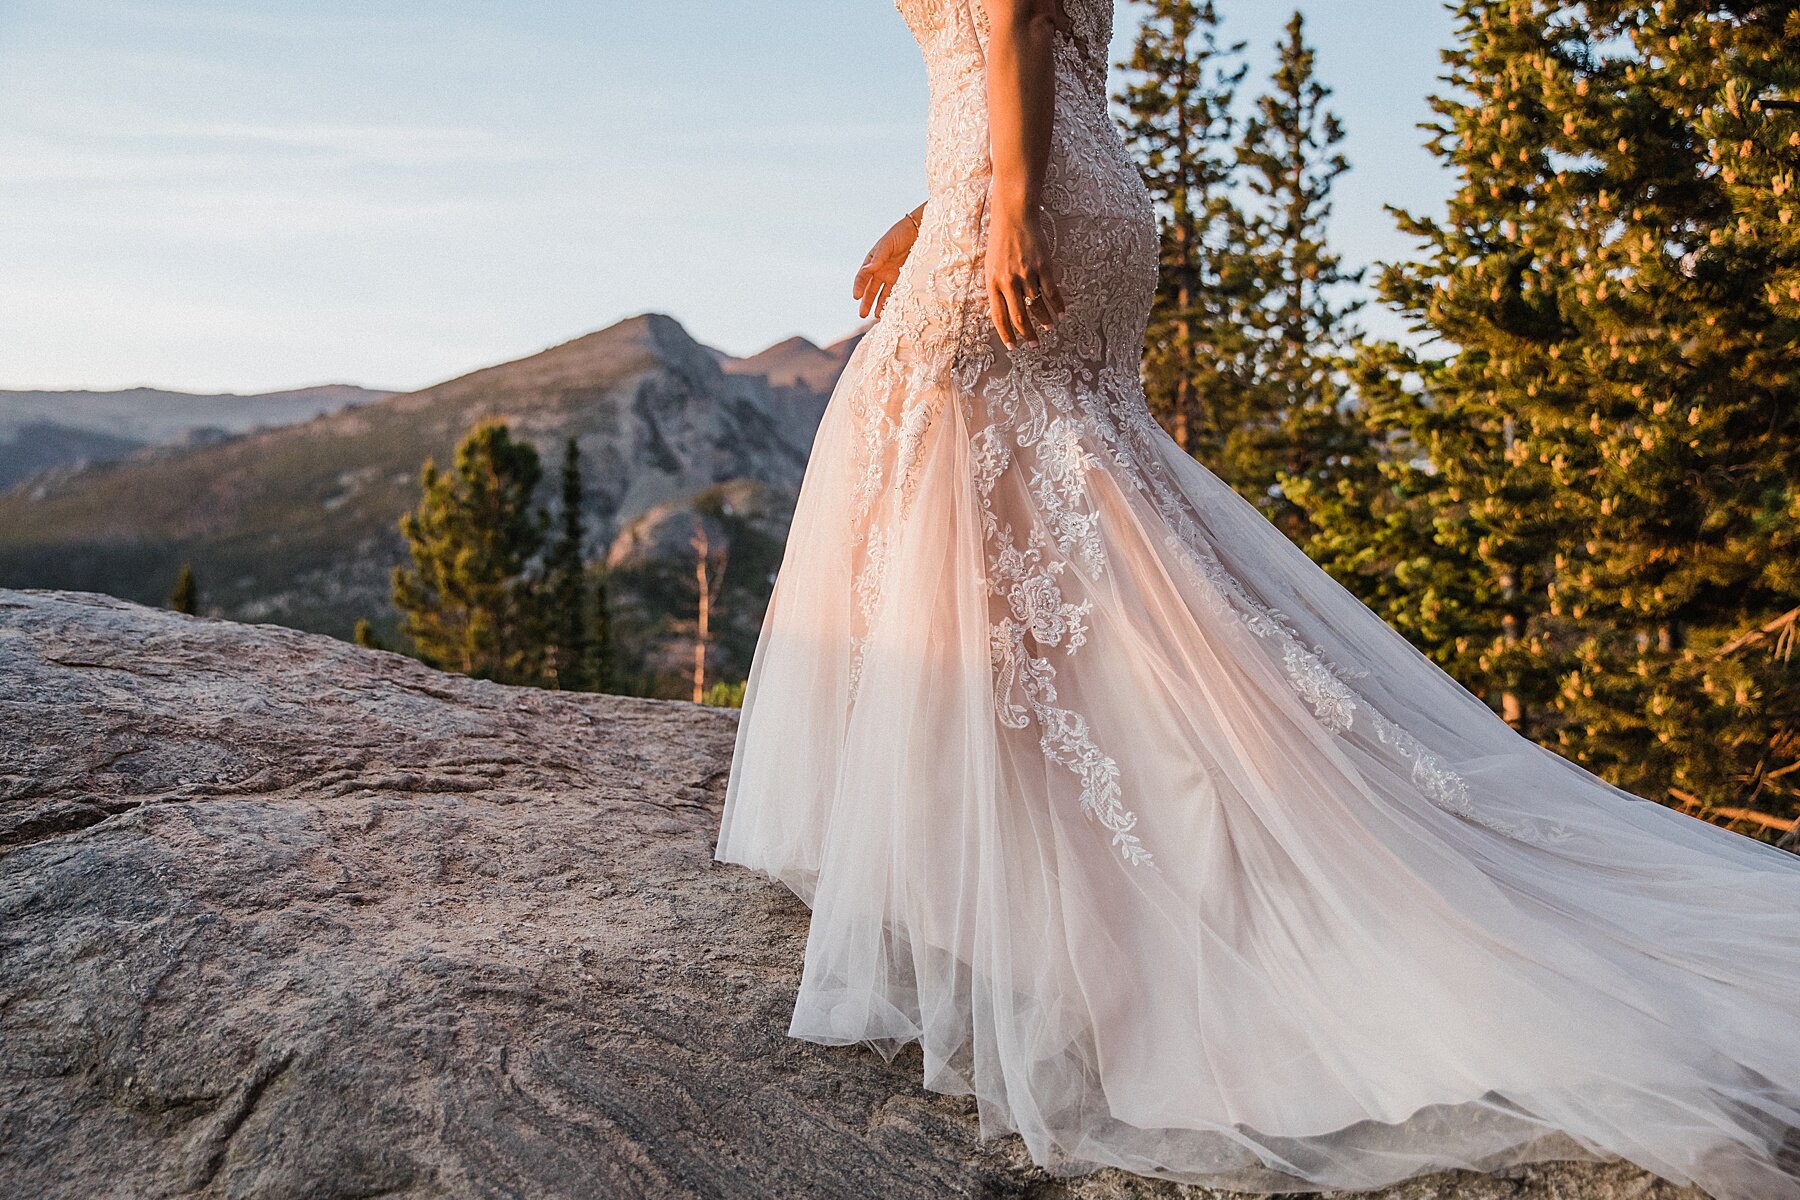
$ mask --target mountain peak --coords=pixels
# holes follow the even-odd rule
[[[803,336],[795,335],[774,344],[759,353],[768,354],[779,352],[818,352],[822,349],[818,344]]]
[[[572,352],[586,353],[602,349],[615,353],[622,349],[635,345],[663,357],[681,357],[704,352],[700,345],[677,319],[661,312],[646,312],[619,320],[613,324],[547,348],[534,357]]]
[[[427,393],[448,389],[459,392],[473,385],[541,388],[591,385],[594,381],[657,362],[691,378],[717,377],[718,367],[713,355],[698,343],[676,319],[664,313],[645,312],[522,357],[484,368],[423,390]]]
[[[778,342],[747,358],[726,360],[721,366],[727,373],[764,376],[774,387],[800,387],[817,393],[829,393],[861,335],[859,331],[847,338],[823,348],[806,337],[796,335]]]

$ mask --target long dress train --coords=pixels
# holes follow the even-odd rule
[[[820,428],[750,677],[716,856],[781,880],[814,910],[790,1034],[822,1043],[922,1044],[927,1087],[977,1096],[983,1132],[1017,1131],[1039,1163],[1070,1173],[1110,1164],[1161,1177],[1267,1191],[1371,1188],[1427,1171],[1564,1158],[1622,1158],[1726,1200],[1800,1200],[1791,1137],[1800,1120],[1800,859],[1622,792],[1520,737],[1322,572],[1248,504],[1176,447],[1146,412],[1138,372],[1158,253],[1151,206],[1108,113],[1104,80],[1111,0],[1064,0],[1074,34],[1056,39],[1057,106],[1044,208],[1070,308],[1037,349],[1005,350],[987,320],[982,275],[988,183],[982,0],[900,0],[927,62],[931,95],[925,224],[886,311],[845,370]]]

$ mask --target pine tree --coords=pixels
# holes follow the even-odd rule
[[[376,632],[372,623],[366,618],[358,618],[353,630],[353,642],[358,646],[369,649],[384,650],[389,649]]]
[[[1474,581],[1455,594],[1477,683],[1519,724],[1630,790],[1708,808],[1778,789],[1793,758],[1794,664],[1742,641],[1800,605],[1795,536],[1800,508],[1793,170],[1800,133],[1788,112],[1761,103],[1794,87],[1792,5],[1570,3],[1563,0],[1461,0],[1459,44],[1445,55],[1459,91],[1437,99],[1433,146],[1460,181],[1443,220],[1401,216],[1427,250],[1423,260],[1383,271],[1381,294],[1453,350],[1389,416],[1431,470],[1429,543],[1409,517],[1403,539],[1426,552],[1436,576]]]
[[[1545,735],[1559,667],[1551,609],[1558,559],[1581,531],[1572,500],[1579,468],[1549,423],[1523,401],[1544,387],[1539,371],[1526,365],[1562,336],[1562,317],[1542,287],[1559,265],[1541,258],[1525,226],[1530,217],[1522,179],[1543,156],[1551,119],[1523,79],[1544,47],[1528,27],[1545,12],[1543,4],[1494,0],[1464,0],[1456,6],[1462,38],[1444,56],[1459,90],[1431,98],[1438,117],[1428,146],[1456,172],[1459,182],[1442,221],[1398,213],[1402,229],[1420,239],[1427,254],[1419,261],[1384,268],[1378,291],[1416,326],[1455,348],[1431,373],[1414,409],[1394,414],[1442,480],[1432,535],[1449,574],[1474,568],[1484,575],[1463,593],[1461,659],[1468,671],[1460,676],[1522,730]]]
[[[1158,212],[1161,244],[1158,290],[1146,338],[1143,378],[1150,409],[1181,447],[1229,477],[1233,434],[1246,426],[1253,367],[1250,310],[1255,306],[1255,277],[1245,253],[1245,219],[1230,193],[1235,171],[1233,97],[1248,68],[1240,61],[1243,44],[1221,45],[1218,39],[1219,16],[1211,0],[1151,0],[1125,67],[1130,81],[1120,95],[1125,135]]]
[[[584,552],[585,531],[582,505],[584,496],[578,443],[572,435],[566,441],[560,480],[559,531],[546,559],[545,625],[550,637],[545,650],[545,673],[548,686],[562,690],[593,690],[587,586]]]
[[[1288,497],[1306,517],[1305,549],[1313,559],[1447,671],[1498,707],[1507,682],[1492,676],[1485,656],[1493,630],[1493,575],[1469,547],[1464,507],[1454,500],[1452,480],[1434,466],[1434,455],[1454,459],[1468,444],[1461,422],[1447,418],[1427,387],[1442,365],[1392,343],[1372,342],[1362,346],[1348,369],[1349,387],[1356,401],[1344,411],[1343,422],[1359,441],[1339,456],[1333,470],[1286,480]]]
[[[183,562],[180,568],[177,580],[167,602],[168,607],[175,612],[191,615],[197,615],[199,607],[199,597],[196,579],[191,563]]]
[[[1716,807],[1758,787],[1773,767],[1768,750],[1797,693],[1794,663],[1722,653],[1722,648],[1800,603],[1800,326],[1796,323],[1795,186],[1800,179],[1800,124],[1792,112],[1763,106],[1800,82],[1793,49],[1800,22],[1794,5],[1670,0],[1655,4],[1589,3],[1584,41],[1571,45],[1565,28],[1549,31],[1559,50],[1542,71],[1545,109],[1564,118],[1533,192],[1562,226],[1539,235],[1572,265],[1556,296],[1571,330],[1539,405],[1569,442],[1591,446],[1582,489],[1585,551],[1558,585],[1558,602],[1584,628],[1562,699],[1566,748],[1625,788]]]
[[[1708,235],[1717,268],[1733,273],[1758,293],[1758,329],[1745,365],[1772,395],[1793,397],[1800,388],[1794,347],[1800,340],[1800,62],[1791,49],[1800,42],[1800,6],[1790,4],[1753,9],[1729,29],[1729,46],[1714,27],[1685,30],[1669,49],[1685,65],[1716,69],[1718,53],[1728,52],[1735,67],[1713,91],[1696,122],[1736,218]],[[1707,746],[1724,742],[1734,746],[1719,780],[1688,779],[1706,791],[1700,805],[1749,821],[1758,833],[1780,828],[1752,815],[1763,811],[1791,822],[1800,817],[1800,675],[1793,652],[1800,635],[1800,604],[1742,630],[1711,654],[1691,653],[1682,661],[1684,683],[1712,702],[1705,719],[1671,730],[1673,750],[1684,762],[1707,761]],[[1800,593],[1800,553],[1794,553],[1792,535],[1800,525],[1800,490],[1795,487],[1794,456],[1800,453],[1790,423],[1788,437],[1770,439],[1772,473],[1785,473],[1785,484],[1771,489],[1765,532],[1781,540],[1759,549],[1766,608]],[[1800,849],[1800,823],[1790,827],[1783,844]]]
[[[441,668],[509,683],[538,683],[542,680],[544,639],[540,582],[531,571],[542,548],[548,520],[531,502],[542,475],[538,453],[527,443],[513,440],[504,422],[487,421],[475,426],[456,449],[454,471],[442,474],[431,461],[423,467],[421,504],[400,521],[414,565],[394,569],[393,598],[403,617],[403,629],[421,659]]]
[[[1338,148],[1346,136],[1339,119],[1324,106],[1331,91],[1316,79],[1314,50],[1305,41],[1303,19],[1297,11],[1287,24],[1269,90],[1258,99],[1238,153],[1255,203],[1247,227],[1248,249],[1262,302],[1255,314],[1254,401],[1250,419],[1235,439],[1242,448],[1224,461],[1233,484],[1293,539],[1307,534],[1305,515],[1286,495],[1300,478],[1327,489],[1347,458],[1365,451],[1365,442],[1344,408],[1343,357],[1357,336],[1349,321],[1362,302],[1344,295],[1345,286],[1359,282],[1363,272],[1346,270],[1325,239],[1333,184],[1350,166]]]

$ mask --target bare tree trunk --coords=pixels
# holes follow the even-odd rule
[[[704,524],[696,519],[695,532],[690,543],[696,554],[695,571],[697,590],[697,619],[694,652],[692,700],[702,704],[706,688],[706,656],[709,645],[712,612],[718,601],[718,591],[723,579],[725,560],[722,548],[715,564]]]
[[[1193,405],[1191,377],[1189,373],[1192,341],[1190,322],[1183,316],[1176,323],[1177,360],[1180,365],[1172,407],[1170,434],[1182,451],[1192,454],[1193,433],[1190,428],[1189,413]],[[1184,286],[1179,293],[1179,311],[1187,312],[1188,291]]]
[[[705,692],[705,656],[710,633],[711,592],[709,582],[709,543],[703,526],[697,522],[694,537],[690,543],[696,552],[696,577],[698,602],[696,635],[694,649],[693,684],[692,699],[694,703],[701,703]]]

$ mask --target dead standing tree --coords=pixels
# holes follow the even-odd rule
[[[714,553],[703,521],[696,519],[690,545],[695,552],[695,577],[697,593],[697,616],[694,652],[692,699],[694,703],[702,703],[706,688],[706,658],[711,639],[711,618],[718,601],[725,568],[727,550],[724,546]]]

